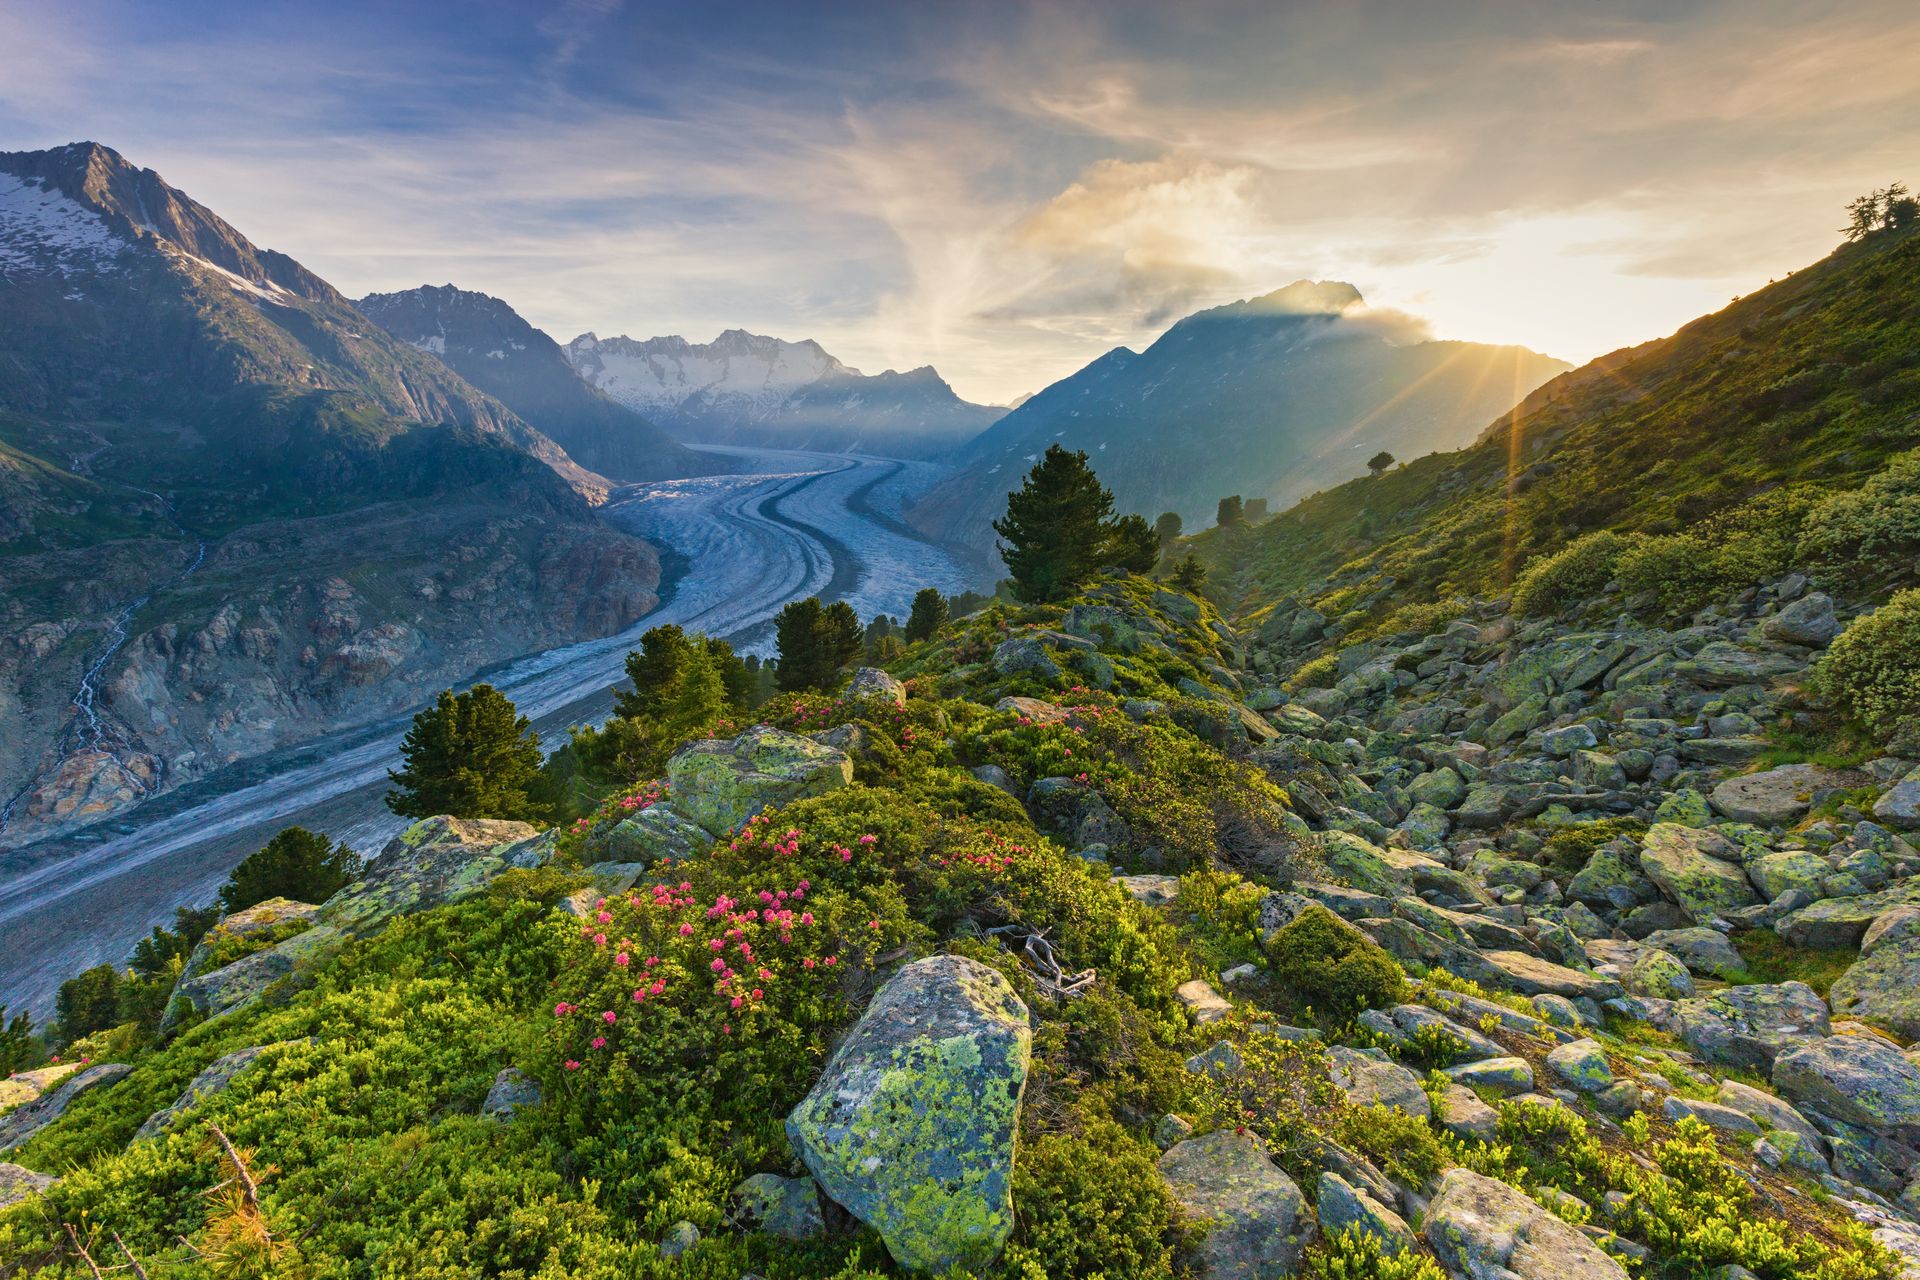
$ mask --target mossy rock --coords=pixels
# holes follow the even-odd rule
[[[827,1195],[881,1235],[894,1259],[906,1269],[939,1273],[953,1267],[983,1271],[998,1257],[1013,1227],[1012,1180],[1015,1134],[1032,1048],[1027,1009],[1003,975],[965,956],[939,955],[910,964],[889,980],[833,1055],[818,1083],[786,1119],[789,1141]]]
[[[668,761],[669,804],[673,811],[716,837],[732,834],[764,809],[823,794],[852,784],[853,764],[846,752],[802,736],[761,724],[732,739],[709,739],[692,742],[675,753]]]

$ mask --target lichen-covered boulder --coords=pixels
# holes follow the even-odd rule
[[[538,1083],[514,1067],[507,1067],[498,1072],[482,1104],[482,1115],[501,1121],[511,1120],[520,1108],[537,1106],[544,1101],[544,1094]]]
[[[1829,772],[1807,764],[1790,764],[1757,773],[1730,778],[1717,785],[1710,794],[1711,806],[1731,820],[1761,826],[1788,825],[1806,814],[1811,805],[1814,791],[1822,787],[1835,785]]]
[[[1587,1093],[1597,1093],[1612,1085],[1614,1077],[1604,1051],[1598,1043],[1591,1039],[1583,1039],[1554,1048],[1546,1056],[1547,1065],[1560,1080],[1572,1088]]]
[[[1495,985],[1526,995],[1557,995],[1572,999],[1584,997],[1600,1001],[1611,999],[1621,994],[1622,988],[1616,980],[1599,975],[1580,971],[1519,951],[1494,950],[1483,953],[1483,959],[1496,970]]]
[[[1320,1226],[1331,1237],[1354,1231],[1372,1237],[1385,1255],[1396,1255],[1412,1247],[1413,1236],[1404,1219],[1365,1191],[1357,1188],[1331,1170],[1320,1173],[1317,1189],[1316,1205]]]
[[[1907,1042],[1920,1040],[1920,908],[1902,907],[1883,915],[1870,927],[1863,941],[1860,959],[1833,983],[1828,997],[1833,1012],[1859,1018],[1884,1028]]]
[[[174,1103],[149,1117],[132,1136],[134,1142],[158,1137],[174,1124],[182,1115],[205,1099],[226,1089],[237,1076],[261,1056],[290,1042],[248,1047],[234,1051],[217,1059],[195,1076]]]
[[[225,950],[237,941],[260,938],[264,935],[276,934],[283,936],[314,916],[320,910],[316,905],[298,902],[282,897],[275,897],[223,917],[193,948],[184,965],[178,981],[187,981],[207,971],[210,959],[217,950]]]
[[[20,1106],[0,1117],[0,1152],[5,1152],[24,1144],[42,1129],[60,1118],[76,1098],[93,1089],[112,1084],[130,1073],[133,1067],[125,1064],[100,1064],[86,1069],[68,1078],[55,1088]]]
[[[1806,850],[1784,850],[1764,854],[1753,860],[1748,869],[1749,878],[1764,898],[1770,902],[1793,890],[1803,890],[1816,899],[1820,896],[1823,883],[1832,870],[1823,858]]]
[[[653,865],[665,858],[683,859],[710,848],[714,838],[698,825],[675,812],[669,804],[657,802],[615,823],[596,830],[587,845],[584,856],[596,861]]]
[[[1199,1275],[1206,1280],[1260,1280],[1293,1274],[1317,1230],[1296,1183],[1272,1163],[1256,1139],[1229,1130],[1217,1131],[1177,1144],[1160,1156],[1158,1169],[1178,1205],[1192,1219],[1205,1220],[1208,1227],[1192,1251]]]
[[[1040,639],[1032,637],[1014,637],[999,643],[990,658],[992,669],[999,675],[1031,674],[1042,681],[1053,681],[1061,675],[1061,667],[1048,655],[1045,645]]]
[[[81,1063],[73,1061],[16,1073],[0,1080],[0,1113],[33,1100],[63,1079],[80,1070]]]
[[[1771,1071],[1775,1058],[1781,1053],[1831,1034],[1827,1005],[1812,988],[1798,981],[1775,985],[1757,984],[1730,987],[1703,997],[1677,1002],[1671,1011],[1674,1029],[1694,1052],[1712,1062],[1765,1074]]]
[[[1831,898],[1813,903],[1782,918],[1774,929],[1792,945],[1824,950],[1845,950],[1858,947],[1872,923],[1881,916],[1898,907],[1920,904],[1920,878],[1903,880],[1884,890],[1848,897]]]
[[[1725,934],[1710,928],[1696,926],[1684,928],[1655,931],[1641,940],[1644,946],[1666,952],[1678,959],[1694,974],[1732,980],[1745,971],[1746,962]]]
[[[59,1180],[55,1176],[36,1172],[15,1164],[0,1162],[0,1210],[4,1210],[44,1192]]]
[[[1424,1237],[1452,1274],[1472,1280],[1627,1280],[1624,1268],[1573,1226],[1558,1218],[1511,1185],[1461,1167],[1445,1172],[1423,1222]]]
[[[755,1230],[789,1240],[805,1240],[824,1233],[825,1227],[817,1187],[811,1178],[790,1178],[771,1173],[758,1173],[744,1180],[733,1191],[732,1219],[735,1225],[746,1230]]]
[[[884,670],[871,667],[861,667],[856,670],[845,695],[850,699],[884,699],[891,702],[896,706],[904,706],[907,699],[906,686]]]
[[[1673,956],[1654,947],[1642,947],[1637,951],[1624,976],[1624,984],[1629,994],[1663,1000],[1677,1000],[1694,997],[1695,989],[1692,977],[1686,966]]]
[[[1534,1077],[1531,1065],[1524,1058],[1502,1055],[1445,1068],[1446,1075],[1458,1084],[1489,1091],[1508,1097],[1530,1092],[1534,1087]]]
[[[1800,1106],[1847,1123],[1882,1129],[1920,1124],[1920,1068],[1891,1044],[1869,1035],[1839,1035],[1804,1045],[1780,1056],[1773,1065],[1772,1080],[1778,1091]]]
[[[888,981],[834,1052],[820,1080],[786,1120],[789,1141],[826,1194],[881,1236],[895,1260],[908,1269],[940,1272],[954,1266],[983,1269],[998,1256],[1013,1226],[1011,1187],[1015,1134],[1031,1051],[1028,1011],[1001,973],[968,958],[942,954],[909,964]]]
[[[509,869],[539,867],[551,857],[554,836],[523,822],[437,816],[417,822],[393,838],[368,866],[361,880],[342,889],[321,906],[315,921],[352,938],[375,932],[392,918],[452,903],[473,895]]]
[[[668,760],[667,771],[672,809],[716,837],[733,833],[763,809],[830,792],[851,784],[853,765],[845,751],[762,724],[734,738],[697,740],[681,748]]]
[[[1668,899],[1683,909],[1696,923],[1703,924],[1741,907],[1752,905],[1758,900],[1732,843],[1716,833],[1688,828],[1670,823],[1660,823],[1649,830],[1643,842],[1640,857],[1641,868]]]
[[[1350,1102],[1357,1106],[1380,1105],[1423,1120],[1430,1118],[1431,1104],[1421,1086],[1420,1078],[1406,1068],[1380,1057],[1345,1046],[1333,1046],[1328,1051],[1329,1075],[1334,1084],[1344,1092]]]

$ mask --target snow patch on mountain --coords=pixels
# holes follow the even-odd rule
[[[618,401],[647,413],[674,410],[692,401],[709,413],[726,413],[753,421],[775,411],[795,392],[831,373],[861,376],[812,341],[793,342],[728,329],[710,344],[695,344],[675,335],[639,341],[625,336],[603,339],[587,332],[566,345],[568,358],[587,380]]]
[[[57,272],[62,275],[105,269],[131,245],[111,229],[99,213],[34,180],[0,172],[0,273],[19,276]]]

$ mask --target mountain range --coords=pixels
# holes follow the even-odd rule
[[[355,304],[362,313],[398,339],[443,361],[470,384],[500,401],[525,421],[535,423],[581,465],[618,482],[683,477],[723,469],[712,455],[696,455],[631,407],[617,402],[581,379],[557,342],[522,318],[508,303],[487,295],[448,285],[364,296]]]
[[[1141,353],[1119,347],[1029,398],[949,457],[961,472],[931,491],[912,512],[916,525],[937,536],[988,549],[993,542],[989,524],[1031,464],[1051,443],[1086,451],[1123,511],[1179,512],[1190,526],[1210,521],[1219,498],[1233,494],[1285,504],[1366,471],[1366,461],[1381,449],[1403,459],[1465,443],[1530,390],[1569,366],[1526,349],[1411,337],[1366,309],[1359,291],[1345,283],[1300,281],[1263,297],[1202,311],[1181,320]]]
[[[812,340],[792,342],[731,329],[706,345],[673,336],[640,340],[582,334],[566,346],[567,357],[586,380],[613,399],[651,417],[685,440],[926,459],[955,449],[994,422],[1005,410],[962,401],[932,367],[869,376],[840,362]]]
[[[593,511],[610,482],[441,360],[393,338],[292,257],[256,246],[210,210],[107,148],[83,142],[47,151],[0,154],[0,711],[0,802],[9,838],[98,816],[229,762],[344,724],[394,713],[495,660],[624,627],[653,606],[659,571],[655,549],[600,522]]]

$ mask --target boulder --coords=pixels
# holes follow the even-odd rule
[[[1920,778],[1909,778],[1891,787],[1876,800],[1873,810],[1874,817],[1879,822],[1902,831],[1920,830]]]
[[[1029,674],[1044,682],[1050,682],[1061,677],[1061,669],[1048,654],[1045,646],[1039,639],[1032,637],[1015,637],[997,644],[991,656],[991,666],[995,673],[1004,676]]]
[[[1260,1280],[1293,1274],[1317,1231],[1312,1215],[1306,1212],[1304,1198],[1295,1182],[1274,1165],[1256,1139],[1229,1130],[1220,1130],[1174,1145],[1159,1158],[1158,1169],[1178,1205],[1190,1218],[1207,1221],[1208,1227],[1193,1250],[1198,1274],[1206,1280]]]
[[[1032,1048],[1027,1009],[1000,972],[965,957],[939,954],[905,966],[888,981],[832,1055],[820,1079],[786,1120],[790,1143],[828,1196],[878,1233],[900,1266],[914,1270],[985,1269],[998,1257],[1013,1225],[1011,1187],[1015,1133]]]
[[[632,865],[651,866],[665,859],[683,860],[705,850],[713,844],[713,836],[678,813],[667,803],[656,803],[607,828],[604,836],[596,832],[598,839],[595,853],[609,861]]]
[[[169,1128],[186,1112],[208,1097],[225,1090],[238,1075],[264,1054],[283,1047],[288,1041],[236,1050],[217,1059],[196,1075],[175,1101],[164,1109],[150,1116],[133,1135],[132,1142],[156,1138]]]
[[[59,1180],[56,1176],[36,1172],[12,1163],[0,1162],[0,1212],[43,1193]]]
[[[732,1215],[735,1226],[795,1241],[806,1240],[824,1233],[825,1225],[816,1184],[809,1178],[790,1178],[771,1173],[759,1173],[747,1178],[734,1189]]]
[[[1518,951],[1488,951],[1483,958],[1499,972],[1499,986],[1528,996],[1546,994],[1565,996],[1570,999],[1590,998],[1600,1002],[1622,995],[1621,985],[1612,979],[1576,970]]]
[[[1606,1056],[1600,1045],[1592,1039],[1583,1039],[1554,1048],[1547,1055],[1547,1065],[1560,1080],[1572,1088],[1585,1093],[1598,1093],[1609,1087],[1614,1078]]]
[[[1857,948],[1874,921],[1895,908],[1920,904],[1920,879],[1910,879],[1876,892],[1841,898],[1830,898],[1815,902],[1780,919],[1774,929],[1783,939],[1796,946],[1825,950],[1845,950]]]
[[[1763,1075],[1769,1073],[1777,1056],[1809,1042],[1821,1040],[1831,1033],[1827,1006],[1812,988],[1798,981],[1775,985],[1757,984],[1730,987],[1700,998],[1675,1002],[1671,1016],[1680,1036],[1696,1054],[1718,1064],[1743,1068]]]
[[[1358,1189],[1334,1172],[1326,1171],[1320,1174],[1317,1187],[1316,1206],[1321,1228],[1331,1237],[1354,1231],[1373,1238],[1384,1255],[1398,1255],[1413,1246],[1413,1236],[1404,1219],[1365,1191]]]
[[[854,768],[846,752],[763,724],[731,739],[700,739],[677,750],[667,764],[671,808],[715,837],[729,835],[765,808],[824,794],[851,784]]]
[[[1761,1130],[1757,1122],[1745,1112],[1727,1105],[1682,1097],[1678,1095],[1668,1095],[1661,1106],[1664,1118],[1676,1123],[1685,1118],[1691,1118],[1723,1131],[1752,1136],[1760,1136]]]
[[[1727,779],[1716,786],[1710,794],[1710,802],[1716,810],[1731,820],[1762,826],[1784,826],[1796,821],[1809,810],[1814,790],[1831,784],[1828,772],[1806,764],[1789,764],[1761,772]]]
[[[1772,1082],[1782,1094],[1800,1106],[1845,1122],[1878,1130],[1920,1124],[1920,1067],[1890,1044],[1868,1035],[1837,1035],[1801,1046],[1780,1055],[1773,1065]]]
[[[1176,990],[1175,995],[1196,1025],[1206,1025],[1230,1017],[1233,1011],[1233,1005],[1204,979],[1194,979],[1180,985]]]
[[[1736,909],[1758,902],[1733,845],[1719,834],[1662,822],[1649,829],[1639,854],[1642,870],[1668,898],[1688,914],[1697,923],[1704,924]]]
[[[1883,1028],[1907,1042],[1920,1041],[1920,930],[1920,909],[1905,907],[1883,915],[1870,927],[1858,960],[1831,985],[1829,1000],[1833,1013],[1859,1018]]]
[[[77,1098],[90,1090],[112,1084],[129,1074],[133,1069],[129,1064],[96,1064],[68,1078],[54,1089],[0,1116],[0,1154],[25,1144],[40,1131],[60,1118]]]
[[[1498,1135],[1499,1113],[1480,1099],[1472,1089],[1462,1084],[1452,1082],[1439,1097],[1437,1118],[1442,1126],[1457,1137],[1467,1140],[1491,1143]]]
[[[1484,1089],[1509,1097],[1531,1092],[1534,1087],[1534,1075],[1530,1064],[1523,1058],[1508,1056],[1498,1056],[1447,1068],[1445,1074],[1455,1082],[1473,1089]]]
[[[207,971],[213,948],[240,939],[257,938],[261,935],[288,928],[301,921],[310,920],[319,910],[318,906],[275,897],[223,917],[200,941],[189,954],[177,982],[185,982]]]
[[[846,692],[846,697],[850,699],[883,699],[903,708],[908,697],[905,685],[884,670],[871,667],[861,667],[856,670]]]
[[[1834,613],[1834,603],[1831,597],[1821,592],[1813,592],[1790,603],[1762,624],[1762,632],[1768,639],[1813,648],[1823,648],[1839,634],[1842,627]]]
[[[1769,1092],[1737,1081],[1725,1080],[1718,1085],[1717,1099],[1720,1103],[1746,1114],[1767,1131],[1792,1133],[1817,1152],[1826,1150],[1826,1140],[1810,1122],[1788,1103]]]
[[[1510,1185],[1463,1168],[1453,1168],[1443,1175],[1437,1192],[1429,1204],[1422,1228],[1427,1242],[1453,1274],[1473,1280],[1626,1280],[1626,1270],[1583,1234]]]
[[[1329,1077],[1355,1106],[1381,1105],[1423,1120],[1430,1119],[1431,1105],[1422,1088],[1420,1078],[1405,1067],[1349,1047],[1335,1045],[1327,1050]]]
[[[1006,696],[993,703],[994,710],[1015,715],[1025,723],[1037,725],[1046,725],[1066,722],[1069,713],[1063,708],[1051,702],[1028,697]]]
[[[513,1067],[507,1067],[498,1072],[482,1104],[482,1114],[497,1120],[510,1120],[520,1108],[539,1105],[544,1099],[543,1092],[537,1082]]]
[[[1112,877],[1112,883],[1119,887],[1134,900],[1152,906],[1170,905],[1178,899],[1180,887],[1179,877],[1169,875],[1144,874]]]
[[[542,866],[552,855],[553,837],[524,822],[440,817],[420,820],[393,838],[369,865],[362,880],[344,888],[323,904],[315,917],[317,924],[355,938],[373,933],[396,916],[434,908],[472,896],[508,870]],[[298,935],[282,947],[301,943],[308,935]]]
[[[1644,945],[1667,953],[1678,959],[1694,974],[1730,979],[1745,971],[1746,962],[1724,933],[1702,926],[1654,931],[1641,940]]]
[[[1636,952],[1624,976],[1624,984],[1628,994],[1663,1000],[1677,1000],[1693,997],[1695,989],[1691,974],[1685,965],[1671,954],[1654,947],[1641,947]]]
[[[80,1070],[81,1065],[77,1060],[16,1073],[0,1080],[0,1112],[34,1100],[66,1077]]]
[[[1820,897],[1823,885],[1832,869],[1823,858],[1806,850],[1784,850],[1760,855],[1749,865],[1749,879],[1769,903],[1792,890],[1803,890],[1816,899]]]

